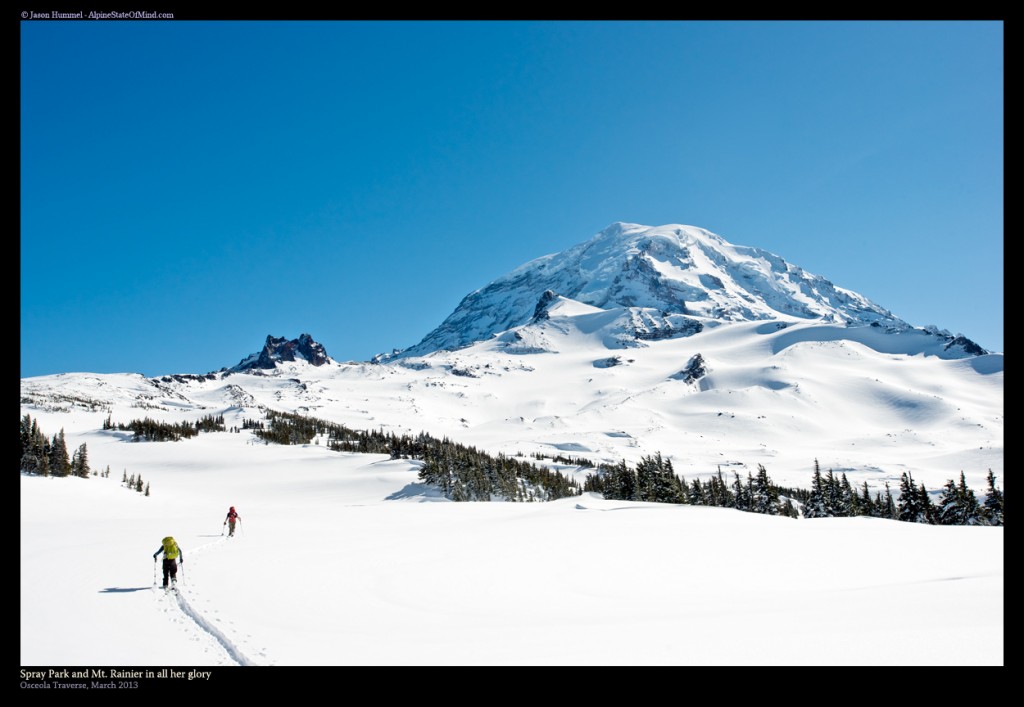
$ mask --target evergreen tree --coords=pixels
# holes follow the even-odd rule
[[[71,467],[70,460],[66,445],[63,428],[55,435],[50,446],[49,464],[50,472],[52,475],[64,477],[69,475],[71,471]]]
[[[150,484],[151,483],[147,482],[145,488],[144,496],[149,497],[150,495]]]
[[[920,501],[922,518],[919,522],[923,522],[929,524],[937,524],[937,510],[931,501],[930,497],[923,483],[921,483],[918,496]]]
[[[824,480],[825,499],[825,503],[827,514],[831,517],[841,515],[841,497],[838,480],[835,477],[833,472],[830,468],[827,475]]]
[[[961,497],[962,511],[962,525],[979,525],[984,524],[983,514],[980,506],[972,489],[966,486],[964,472],[961,470],[960,480],[957,489]]]
[[[942,525],[959,525],[962,517],[961,501],[959,492],[953,480],[949,479],[944,486],[937,508],[936,515],[938,523]]]
[[[636,467],[637,491],[637,500],[644,501],[656,501],[655,488],[656,466],[652,458],[646,456],[641,458]]]
[[[673,480],[675,477],[670,461],[666,461],[659,451],[654,458],[654,477],[653,481],[654,487],[652,500],[663,503],[674,503],[678,502],[674,487]]]
[[[672,497],[672,503],[676,503],[681,504],[686,503],[687,499],[681,478],[675,473],[671,460],[666,460],[666,473],[669,479]]]
[[[694,479],[688,490],[688,502],[693,505],[707,505],[704,490],[699,479]]]
[[[773,487],[768,477],[766,469],[760,464],[758,464],[758,474],[755,480],[752,482],[753,488],[751,496],[752,500],[751,511],[771,515],[779,515],[779,499],[777,490]]]
[[[897,519],[898,517],[897,509],[892,496],[888,481],[885,481],[885,499],[879,499],[879,506],[881,510],[881,514],[880,517],[891,519]]]
[[[27,414],[21,419],[20,436],[20,470],[29,473],[43,475],[49,475],[50,469],[50,445],[49,441],[39,428],[37,421]]]
[[[751,501],[749,491],[749,485],[744,487],[737,472],[734,472],[733,493],[735,499],[735,503],[734,507],[738,510],[749,511],[751,507]]]
[[[867,482],[866,480],[862,482],[862,488],[861,492],[855,492],[857,499],[856,507],[857,515],[864,515],[868,516],[872,515],[872,503],[868,488]]]
[[[912,475],[905,472],[901,476],[900,493],[897,514],[897,519],[906,522],[920,522],[921,510],[921,505],[917,489],[913,482]]]
[[[31,447],[31,437],[32,419],[29,414],[25,414],[20,422],[20,433],[19,437],[20,445],[19,451],[21,455],[24,455],[25,451]]]
[[[820,470],[817,459],[814,460],[815,468],[811,486],[810,496],[803,506],[803,514],[805,518],[819,518],[828,516],[826,505],[825,491],[823,479]]]
[[[717,480],[718,478],[719,500],[719,505],[726,507],[735,507],[735,497],[724,480],[720,466],[719,465]]]
[[[1003,525],[1003,492],[995,487],[995,476],[990,468],[987,477],[988,484],[986,498],[983,505],[983,510],[984,518],[987,524],[995,526],[999,526]]]
[[[140,473],[136,480],[135,485],[135,490],[141,493],[143,490],[143,483],[141,473]]]
[[[82,443],[76,451],[73,459],[71,473],[75,476],[82,478],[87,478],[90,474],[90,470],[88,462],[86,444]]]
[[[857,515],[857,497],[844,471],[839,482],[839,506],[835,515],[846,517]]]

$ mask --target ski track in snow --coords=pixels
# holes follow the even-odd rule
[[[224,651],[231,660],[240,666],[253,666],[258,665],[246,656],[242,651],[229,637],[189,603],[184,595],[182,586],[178,585],[175,595],[177,606],[186,617],[195,623],[197,627],[211,636]],[[198,553],[225,542],[226,537],[222,536],[221,538],[213,542],[198,547],[193,550],[192,554]]]

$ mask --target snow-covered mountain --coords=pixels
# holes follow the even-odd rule
[[[616,222],[587,241],[565,251],[530,261],[464,298],[454,312],[418,344],[401,353],[406,356],[422,355],[440,349],[457,349],[543,317],[555,299],[570,300],[601,310],[618,312],[619,333],[607,342],[627,346],[642,340],[688,336],[725,322],[776,320],[788,322],[815,321],[852,326],[875,325],[899,333],[913,327],[866,298],[810,273],[760,248],[733,245],[702,228],[680,225],[653,227]]]
[[[716,235],[690,226],[649,227],[615,224],[579,247],[530,262],[465,298],[453,314],[417,346],[373,363],[338,363],[307,333],[293,341],[269,336],[262,351],[216,373],[161,376],[66,374],[22,380],[22,410],[66,411],[69,429],[97,429],[111,410],[181,420],[223,410],[254,418],[263,409],[291,411],[342,423],[352,428],[433,433],[495,453],[556,455],[566,453],[598,462],[635,461],[659,450],[687,477],[766,466],[777,483],[806,487],[813,459],[877,490],[907,470],[932,490],[964,471],[971,486],[981,489],[987,469],[1003,474],[1003,354],[985,352],[968,339],[933,328],[916,328],[864,298],[758,249],[730,245]]]

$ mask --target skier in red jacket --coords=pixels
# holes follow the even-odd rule
[[[234,535],[236,521],[241,522],[241,517],[236,511],[234,506],[231,506],[227,514],[224,524],[228,525],[229,531],[229,537]]]

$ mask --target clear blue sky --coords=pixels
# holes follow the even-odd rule
[[[338,360],[364,360],[379,352],[413,345],[453,310],[462,297],[529,259],[571,247],[614,221],[700,225],[736,244],[759,246],[875,301],[915,325],[936,324],[995,350],[1003,350],[1003,23],[992,22],[39,22],[21,23],[21,376],[77,371],[161,373],[214,371],[260,349],[267,334],[292,338],[308,331]]]

